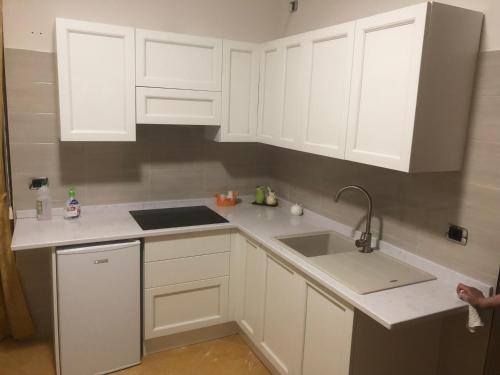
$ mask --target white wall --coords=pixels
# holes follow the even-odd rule
[[[5,47],[50,52],[54,51],[53,27],[55,17],[61,17],[176,32],[259,42],[277,37],[284,29],[284,22],[287,16],[287,4],[278,0],[4,0],[4,21]]]
[[[299,0],[299,9],[296,13],[289,15],[285,28],[284,35],[290,35],[318,28],[349,21],[386,11],[423,2],[422,0]],[[441,0],[438,2],[462,7],[479,11],[485,14],[485,20],[482,44],[482,50],[500,50],[500,0]],[[280,0],[286,5],[287,0]]]

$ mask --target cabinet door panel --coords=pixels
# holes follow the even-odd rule
[[[345,140],[347,128],[354,36],[354,22],[315,31],[307,34],[307,65],[308,86],[305,91],[309,94],[304,129],[304,149],[315,153],[338,158],[344,158],[345,146]]]
[[[280,262],[268,256],[266,274],[266,293],[263,334],[261,346],[266,356],[282,374],[299,374],[301,366],[304,314],[305,284],[302,278]]]
[[[243,309],[240,323],[242,328],[257,345],[260,340],[262,335],[263,310],[265,279],[265,266],[266,256],[263,250],[247,240],[244,245],[245,247],[245,262],[243,282],[243,293],[244,297],[243,302]]]
[[[282,121],[283,109],[283,71],[284,67],[283,60],[283,50],[276,41],[275,43],[264,44],[261,55],[259,109],[258,139],[265,143],[275,144],[278,136],[279,127]]]
[[[58,75],[61,136],[61,141],[135,141],[135,84],[134,29],[131,28],[63,19],[56,19],[56,26]]]
[[[395,169],[408,170],[411,151],[411,142],[413,134],[422,51],[428,3],[426,3],[363,19],[356,22],[356,30],[352,89],[351,94],[346,156],[350,160]]]
[[[349,373],[353,322],[353,309],[339,301],[325,295],[309,285],[307,287],[307,305],[304,347],[303,375],[348,375]]]
[[[220,129],[215,139],[222,142],[251,142],[255,140],[257,125],[258,97],[259,69],[259,52],[258,45],[247,43],[224,40],[223,45],[222,111],[222,121]]]
[[[222,55],[222,40],[218,39],[155,31],[136,29],[137,65],[136,78],[138,86],[198,90],[221,91]]]
[[[137,124],[160,124],[183,125],[220,125],[221,96],[219,92],[169,89],[142,87],[137,87]]]
[[[199,281],[147,289],[144,292],[144,331],[145,339],[153,338],[186,331],[217,324],[227,321],[228,287],[228,277],[223,277]]]
[[[304,47],[302,39],[294,37],[283,41],[284,55],[284,76],[283,99],[283,113],[281,127],[279,137],[279,143],[285,147],[294,148],[298,148],[300,142],[301,130],[301,124],[303,119],[304,95]]]

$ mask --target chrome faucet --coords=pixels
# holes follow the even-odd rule
[[[363,188],[359,186],[355,185],[348,185],[338,190],[335,197],[335,202],[339,202],[338,201],[342,193],[347,190],[355,190],[359,191],[364,194],[368,201],[367,215],[366,220],[366,225],[365,232],[362,233],[360,238],[357,240],[355,242],[356,247],[360,248],[360,252],[365,253],[370,253],[374,250],[371,245],[372,237],[371,230],[372,208],[372,199],[369,193]]]

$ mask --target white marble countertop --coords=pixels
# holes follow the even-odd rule
[[[464,309],[468,306],[457,298],[455,291],[456,283],[461,282],[475,286],[486,294],[491,294],[492,287],[380,240],[379,250],[430,273],[438,278],[435,280],[364,295],[358,294],[318,268],[305,257],[283,245],[274,238],[278,236],[332,230],[344,235],[353,236],[353,229],[305,209],[305,216],[298,217],[290,214],[288,201],[280,200],[280,207],[274,208],[250,205],[250,197],[243,197],[243,203],[231,208],[218,208],[213,199],[199,199],[83,207],[81,217],[75,220],[65,220],[56,214],[50,221],[37,221],[32,211],[18,212],[12,244],[13,251],[76,244],[80,244],[123,239],[141,238],[160,235],[230,228],[235,228],[259,243],[276,255],[287,261],[301,272],[342,298],[389,329],[417,319],[436,316]],[[229,220],[229,223],[189,227],[143,231],[128,212],[132,210],[196,205],[206,205]]]

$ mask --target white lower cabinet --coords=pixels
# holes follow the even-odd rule
[[[144,249],[144,336],[146,340],[201,328],[227,322],[229,318],[228,311],[229,295],[230,255],[230,232],[219,232],[177,235],[146,239]]]
[[[305,326],[304,347],[304,353],[302,371],[303,375],[349,375],[354,312],[352,307],[341,301],[325,294],[307,283],[307,302]]]
[[[262,355],[274,368],[279,374],[326,375],[349,375],[354,312],[352,307],[337,297],[322,291],[284,262],[278,259],[251,241],[241,236],[240,247],[243,254],[239,268],[242,272],[240,289],[243,296],[240,300],[240,311],[237,321],[243,331],[253,343]]]
[[[301,361],[303,345],[303,334],[305,307],[305,284],[302,277],[282,263],[267,255],[266,264],[266,281],[264,319],[262,339],[260,345],[264,354],[281,374],[300,374]]]

